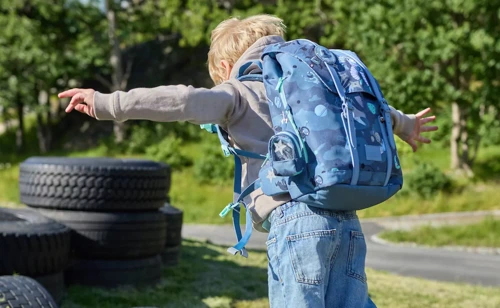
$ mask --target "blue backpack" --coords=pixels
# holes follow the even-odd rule
[[[216,125],[202,125],[206,130],[218,134],[225,156],[235,155],[235,176],[234,191],[240,197],[223,209],[221,217],[233,209],[233,219],[238,243],[227,250],[231,253],[247,256],[245,246],[251,234],[252,228],[251,215],[247,209],[245,232],[243,236],[239,224],[240,205],[246,206],[243,199],[257,188],[261,188],[264,194],[271,196],[289,193],[292,199],[320,208],[343,211],[361,210],[378,204],[390,198],[402,187],[403,179],[392,128],[390,110],[377,82],[355,53],[342,50],[330,50],[308,40],[301,39],[275,44],[266,48],[259,64],[263,74],[239,75],[238,80],[258,80],[264,83],[275,134],[270,139],[266,156],[235,149],[227,142],[227,134]],[[264,159],[258,179],[241,193],[241,163],[239,156]],[[248,62],[243,68],[253,64]]]

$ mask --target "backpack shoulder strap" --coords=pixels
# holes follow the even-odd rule
[[[232,209],[233,223],[238,243],[228,249],[228,252],[234,255],[239,253],[244,257],[249,257],[245,247],[252,233],[252,220],[250,211],[247,208],[243,201],[249,194],[260,187],[260,181],[258,180],[249,185],[243,192],[241,192],[242,178],[242,163],[239,156],[242,156],[257,159],[266,159],[266,156],[255,153],[237,149],[231,146],[228,139],[228,133],[222,129],[219,125],[209,124],[205,124],[200,127],[212,133],[216,133],[220,141],[223,152],[226,157],[233,155],[235,164],[233,191],[238,197],[236,201],[229,204],[223,209],[219,215],[224,218]],[[240,224],[240,204],[243,204],[246,210],[246,224],[245,233],[242,235]]]
[[[241,81],[258,81],[263,82],[263,79],[262,74],[244,74],[247,69],[251,66],[254,65],[258,67],[262,70],[263,66],[261,61],[260,60],[257,60],[253,61],[249,61],[244,64],[240,67],[238,72],[237,79]]]
[[[250,193],[258,189],[261,184],[259,178],[251,184],[241,193],[236,202],[230,204],[224,208],[220,215],[221,217],[225,216],[232,208],[232,214],[233,224],[238,242],[227,250],[230,254],[235,255],[239,253],[246,258],[248,257],[248,253],[245,247],[252,234],[252,221],[251,212],[243,201]],[[240,205],[244,205],[246,212],[246,222],[245,231],[242,235],[240,224]]]

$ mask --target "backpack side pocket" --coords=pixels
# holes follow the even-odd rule
[[[276,176],[294,176],[300,174],[304,169],[305,163],[299,141],[297,136],[290,132],[286,131],[282,131],[270,138],[268,150],[272,168]]]

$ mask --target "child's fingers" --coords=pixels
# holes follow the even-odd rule
[[[422,126],[420,129],[421,132],[425,132],[436,131],[438,130],[438,126]]]
[[[406,140],[406,141],[411,147],[414,153],[415,152],[416,152],[418,148],[418,146],[413,139],[408,139],[410,140]]]
[[[423,124],[424,124],[435,121],[436,117],[437,116],[429,116],[431,117],[422,118],[420,119],[420,123]]]
[[[58,95],[59,98],[64,98],[71,97],[80,92],[81,92],[82,89],[74,88],[60,93]]]
[[[75,94],[72,98],[65,111],[67,113],[71,112],[77,105],[85,101],[85,96],[82,92]]]
[[[416,114],[417,118],[420,118],[427,114],[431,111],[431,108],[427,108],[421,111]]]
[[[417,136],[415,139],[420,142],[428,144],[431,143],[431,140],[422,136]]]
[[[79,104],[77,105],[73,108],[79,112],[84,113],[90,116],[91,115],[90,113],[90,109],[88,105],[83,104]]]

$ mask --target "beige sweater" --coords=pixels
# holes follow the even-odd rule
[[[250,60],[258,60],[264,48],[268,45],[284,41],[280,36],[268,36],[260,39],[251,46],[240,58],[235,64],[229,80],[210,89],[180,85],[162,86],[154,88],[138,88],[125,92],[119,91],[109,94],[104,94],[96,92],[94,96],[96,119],[103,120],[125,121],[131,119],[143,119],[162,122],[187,121],[196,124],[214,123],[219,125],[229,133],[231,142],[237,148],[252,152],[263,154],[267,154],[267,142],[273,134],[271,119],[263,85],[261,82],[249,81],[240,82],[235,78],[241,66]],[[263,222],[273,209],[289,201],[289,196],[270,197],[263,194],[260,189],[251,194],[248,206],[252,212],[254,226],[257,230],[264,231],[261,226]],[[411,134],[415,124],[415,115],[407,115],[391,107],[391,115],[394,125],[394,133],[404,139]],[[254,159],[242,158],[243,168],[243,187],[256,180],[262,162]],[[259,68],[251,65],[245,73],[259,73]]]

